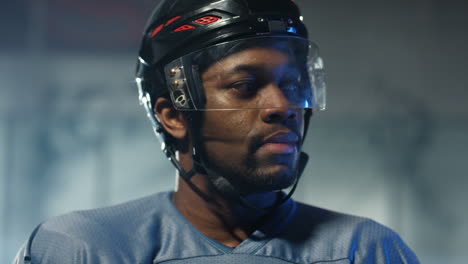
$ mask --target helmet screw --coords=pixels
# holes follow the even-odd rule
[[[289,24],[293,24],[293,20],[290,18],[289,17],[288,22]]]
[[[170,77],[173,78],[178,75],[180,74],[181,70],[179,67],[174,67],[176,68],[172,68],[169,73]]]
[[[183,80],[177,79],[179,80],[174,80],[172,83],[173,90],[174,89],[180,89],[183,84],[184,84],[184,80]]]
[[[260,17],[258,18],[258,22],[263,22],[266,20],[264,18]]]

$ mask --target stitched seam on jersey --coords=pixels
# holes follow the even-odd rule
[[[328,263],[332,263],[337,261],[348,260],[349,262],[349,258],[339,258],[341,259],[326,260],[322,260],[311,262],[308,264],[313,264]],[[254,255],[257,256],[262,257],[273,258],[281,260],[287,262],[297,264],[301,262],[297,262],[290,260],[275,256],[270,256],[258,255]],[[247,255],[251,255],[249,254],[244,254]]]
[[[324,260],[312,262],[310,264],[328,263],[332,263],[338,261],[346,260],[350,261],[349,258],[340,258],[342,259],[328,260]]]
[[[232,255],[239,255],[254,256],[259,257],[276,259],[284,261],[290,263],[294,264],[298,264],[301,262],[297,262],[289,260],[274,256],[253,255],[252,254],[240,253],[239,253],[232,253]],[[207,257],[213,257],[220,256],[223,254],[218,254],[220,255],[203,255],[191,257],[181,258],[175,258],[161,261],[155,263],[162,263],[170,261],[180,260]],[[328,260],[323,260],[311,262],[310,264],[330,263],[337,262],[335,261],[350,260],[347,258],[340,258],[342,259]]]
[[[226,254],[218,254],[216,255],[204,255],[194,256],[182,258],[173,258],[160,261],[154,262],[154,260],[153,259],[153,263],[164,263],[164,262],[180,260],[191,259],[203,257],[214,257],[224,255]]]
[[[296,264],[300,264],[296,262],[294,262],[277,257],[269,256],[255,255],[243,253],[230,253],[228,254],[235,255],[242,255],[260,257],[278,259],[289,263]],[[170,261],[180,260],[189,259],[199,258],[206,257],[214,257],[223,255],[224,254],[221,254],[217,255],[203,255],[191,257],[181,258],[175,258],[161,261],[155,263],[162,263]],[[228,255],[227,253],[226,255]],[[311,264],[313,264],[312,262]]]
[[[74,245],[78,245],[78,248],[77,246],[73,246],[74,249],[80,248],[78,249],[80,250],[76,250],[72,253],[75,254],[81,253],[78,251],[81,250],[86,247],[84,246],[86,242],[80,238],[75,237],[65,232],[61,231],[53,230],[44,225],[41,224],[42,228],[39,229],[37,235],[39,235],[39,231],[45,232],[49,232],[49,233],[57,235],[70,240],[69,242],[73,244]],[[31,257],[34,257],[32,250],[34,245],[35,240],[31,241],[33,242],[31,250]],[[40,236],[35,236],[34,238],[38,238]],[[32,263],[34,264],[34,262],[30,262]],[[84,252],[87,253],[89,252]]]
[[[296,264],[300,264],[297,262],[289,260],[274,256],[269,256],[259,255],[255,255],[253,256],[260,257],[269,258],[278,259],[286,262]],[[250,255],[252,254],[248,254],[242,253],[244,254],[238,254],[241,255]]]

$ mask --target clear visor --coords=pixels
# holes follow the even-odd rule
[[[279,108],[306,108],[318,110],[325,110],[325,89],[323,63],[318,54],[318,49],[316,45],[303,38],[291,37],[256,37],[231,41],[219,44],[194,52],[175,60],[165,66],[165,76],[174,106],[179,110],[227,110],[250,109]]]

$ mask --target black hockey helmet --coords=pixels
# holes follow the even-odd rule
[[[304,84],[298,85],[302,98],[299,98],[297,107],[306,109],[306,128],[312,109],[325,109],[325,88],[323,80],[323,65],[316,45],[308,41],[308,34],[298,7],[292,0],[162,0],[152,14],[145,29],[137,63],[136,81],[138,86],[140,102],[144,107],[156,133],[162,143],[162,149],[179,171],[182,177],[187,180],[196,172],[183,172],[175,158],[175,150],[170,138],[154,116],[153,107],[157,98],[162,97],[171,98],[175,107],[180,110],[204,110],[205,96],[198,77],[200,73],[200,58],[210,57],[217,60],[228,54],[250,45],[276,45],[282,43],[289,47],[287,54],[298,59],[294,62],[302,69],[297,78]],[[195,170],[202,170],[198,164],[194,164]],[[195,163],[200,159],[194,156]]]

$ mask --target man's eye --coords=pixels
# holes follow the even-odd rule
[[[240,82],[236,82],[229,86],[229,88],[234,89],[238,92],[242,94],[249,94],[254,93],[257,89],[258,88],[256,82],[252,81],[238,81]]]

